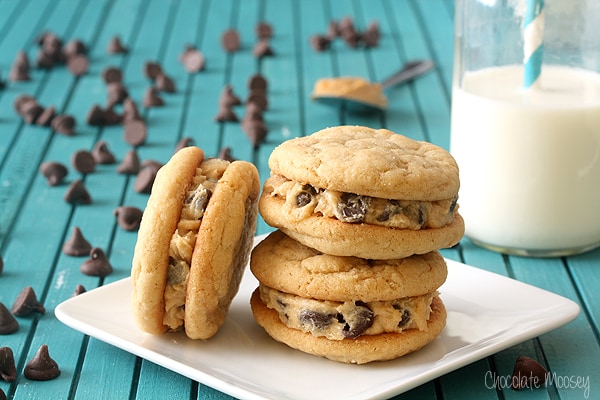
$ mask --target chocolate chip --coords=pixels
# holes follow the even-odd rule
[[[266,125],[262,121],[258,120],[247,120],[242,124],[242,128],[247,137],[249,138],[252,144],[256,147],[264,140],[268,132]]]
[[[239,33],[234,29],[228,29],[222,34],[221,39],[221,43],[223,47],[227,52],[231,53],[240,50],[240,40]]]
[[[50,106],[43,110],[43,111],[37,118],[35,122],[38,125],[46,127],[50,127],[52,122],[52,121],[56,115],[56,111],[54,106]]]
[[[39,349],[35,356],[27,363],[24,369],[24,374],[27,379],[39,381],[44,381],[53,379],[59,376],[61,372],[57,363],[49,356],[48,346],[44,344]]]
[[[141,120],[134,120],[129,120],[124,123],[124,140],[129,144],[133,146],[139,146],[145,143],[147,139],[147,130],[146,123]]]
[[[264,91],[258,90],[254,90],[252,91],[251,91],[246,101],[248,103],[255,103],[255,104],[259,110],[264,111],[268,108],[268,100]]]
[[[25,123],[30,124],[36,123],[37,118],[44,112],[44,108],[34,100],[35,101],[28,101],[21,105],[20,109],[21,111],[21,115]]]
[[[138,193],[143,193],[150,194],[158,169],[151,166],[147,166],[140,169],[138,173],[134,182],[134,190]]]
[[[67,176],[68,172],[67,168],[62,164],[58,162],[48,161],[41,164],[39,170],[42,175],[46,178],[48,185],[52,186],[56,186],[63,182],[63,179]]]
[[[24,51],[19,51],[12,65],[8,78],[12,81],[28,81],[31,79],[29,74],[30,66],[27,55]]]
[[[79,150],[72,154],[71,160],[71,164],[79,173],[86,174],[94,172],[96,168],[96,161],[92,152],[85,150]]]
[[[331,41],[327,36],[323,35],[313,35],[310,39],[310,43],[312,47],[315,51],[320,52],[329,49],[331,44]]]
[[[82,180],[78,179],[70,184],[64,196],[65,201],[71,204],[82,204],[84,205],[92,203],[92,199],[84,184]]]
[[[217,157],[220,159],[231,162],[236,161],[236,159],[231,155],[231,151],[232,151],[230,147],[223,147],[219,152]]]
[[[117,219],[119,226],[123,229],[127,231],[133,231],[138,229],[142,218],[143,213],[142,210],[136,207],[128,206],[121,206],[116,208],[113,212]]]
[[[236,114],[231,107],[223,106],[221,106],[218,111],[217,115],[214,118],[215,121],[222,122],[238,122],[239,120]]]
[[[269,23],[262,21],[257,24],[255,29],[256,35],[258,38],[263,39],[269,38],[273,36],[273,29],[272,27]]]
[[[518,390],[529,388],[540,388],[546,381],[547,371],[542,365],[532,358],[525,356],[520,356],[516,361],[514,367],[511,381],[513,389]]]
[[[299,313],[298,318],[303,327],[309,330],[314,330],[312,329],[321,330],[328,328],[336,319],[336,314],[327,314],[311,310],[303,310]]]
[[[31,286],[26,286],[20,293],[15,301],[11,310],[14,315],[21,317],[28,316],[36,312],[44,314],[46,310],[45,310],[44,306],[38,301],[36,294],[34,290]]]
[[[134,100],[129,97],[125,99],[124,98],[123,105],[123,119],[124,121],[135,120],[141,120],[142,118],[140,114],[137,106]]]
[[[409,323],[411,314],[410,315],[410,311],[408,309],[404,309],[402,312],[401,318],[399,321],[397,326],[400,328],[401,328]]]
[[[144,75],[148,78],[152,80],[155,80],[158,75],[162,72],[162,68],[160,64],[156,62],[149,61],[144,64],[143,71]]]
[[[377,221],[382,222],[388,221],[392,216],[402,213],[402,208],[400,204],[397,200],[391,200],[386,203],[384,208],[380,214],[376,218]]]
[[[238,105],[242,104],[240,98],[235,94],[231,85],[226,85],[223,89],[220,96],[219,101],[219,105],[222,106],[229,107]]]
[[[0,347],[0,377],[6,382],[14,382],[17,376],[16,372],[16,368],[13,351],[10,347]]]
[[[14,101],[13,103],[13,107],[16,113],[22,116],[22,113],[23,105],[29,102],[36,102],[36,100],[33,96],[26,94],[22,94],[18,96],[17,96]]]
[[[94,146],[92,152],[93,158],[97,164],[113,164],[117,161],[114,155],[109,149],[107,141],[98,141]]]
[[[122,82],[122,78],[123,78],[121,69],[113,66],[109,66],[104,69],[101,74],[102,78],[106,84],[117,82]]]
[[[243,119],[244,123],[245,122],[252,120],[257,120],[263,122],[263,111],[265,111],[261,108],[257,102],[249,102],[246,106],[246,110]]]
[[[155,82],[156,88],[160,91],[170,93],[175,93],[176,91],[176,87],[175,83],[172,78],[161,72],[156,77]]]
[[[356,306],[351,315],[342,317],[345,321],[345,325],[342,332],[345,338],[354,339],[361,335],[373,324],[374,318],[374,314],[363,302],[356,302]]]
[[[117,172],[123,174],[130,174],[134,175],[138,173],[140,169],[140,161],[137,152],[133,149],[128,151],[125,155],[123,159],[117,168]]]
[[[187,137],[183,137],[177,142],[174,149],[174,153],[175,153],[182,149],[186,147],[188,147],[194,144],[194,142],[193,138]]]
[[[90,254],[90,258],[86,260],[81,264],[80,269],[81,272],[89,276],[104,277],[108,275],[114,271],[106,256],[103,250],[96,247],[91,249]]]
[[[63,253],[70,256],[88,256],[92,248],[91,244],[87,240],[83,235],[79,227],[75,227],[72,229],[72,233],[69,239],[63,244],[62,249]]]
[[[257,42],[253,48],[253,53],[255,57],[260,58],[267,56],[272,56],[275,54],[269,43],[268,39],[262,39]]]
[[[126,47],[121,41],[119,36],[113,36],[109,42],[107,46],[107,53],[110,54],[120,54],[125,53],[128,51]]]
[[[299,207],[303,207],[311,203],[314,197],[317,193],[314,187],[310,185],[306,184],[302,186],[302,190],[296,197],[296,205]]]
[[[52,129],[57,132],[71,137],[75,133],[74,128],[76,124],[75,118],[69,115],[58,115],[52,120],[51,125]]]
[[[260,90],[266,92],[268,87],[268,83],[266,79],[260,74],[254,74],[249,78],[247,86],[250,91],[256,90]]]
[[[68,59],[73,56],[80,55],[84,55],[87,53],[87,49],[85,43],[77,38],[66,43],[63,47],[63,52],[64,56]]]
[[[109,108],[117,104],[121,104],[129,95],[128,91],[124,85],[120,82],[112,82],[107,85],[107,98],[108,96],[107,104],[108,108]]]
[[[74,76],[78,77],[83,75],[87,72],[89,65],[89,61],[86,55],[78,54],[79,55],[70,56],[67,62],[67,66],[69,70]]]
[[[157,89],[154,87],[149,87],[146,91],[143,100],[143,105],[148,108],[153,107],[159,107],[164,105],[164,101],[160,96]]]
[[[86,290],[84,286],[80,284],[78,284],[75,289],[72,295],[72,297],[74,297],[86,292]]]
[[[17,321],[12,314],[1,301],[0,304],[0,335],[4,335],[13,333],[17,331],[19,327],[19,325]]]
[[[354,223],[358,223],[363,221],[368,210],[370,201],[368,197],[349,193],[343,193],[340,199],[337,209],[340,219],[345,222]]]
[[[104,111],[99,105],[95,104],[90,108],[90,109],[87,114],[86,119],[87,124],[91,125],[92,126],[100,126],[104,125]]]
[[[184,67],[187,72],[192,73],[196,73],[205,69],[205,57],[202,52],[201,52],[194,47],[188,45],[181,56],[179,58]]]

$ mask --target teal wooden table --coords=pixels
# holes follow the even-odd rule
[[[74,1],[0,0],[0,78],[6,85],[0,92],[0,252],[4,265],[0,280],[0,301],[9,308],[24,286],[32,286],[47,312],[17,319],[20,325],[18,332],[0,336],[0,346],[13,349],[18,377],[11,384],[0,380],[0,387],[10,399],[139,399],[228,398],[222,393],[64,326],[53,314],[55,307],[73,294],[79,283],[88,290],[128,277],[136,233],[123,230],[117,224],[112,211],[121,204],[143,208],[148,196],[134,190],[134,176],[117,173],[115,165],[99,165],[96,171],[82,176],[70,164],[71,155],[78,150],[91,150],[98,141],[105,141],[119,163],[131,146],[124,141],[122,125],[99,127],[86,124],[86,116],[93,104],[106,105],[107,92],[101,73],[108,66],[120,67],[130,96],[138,102],[148,127],[148,141],[137,150],[141,159],[166,162],[180,139],[189,137],[210,156],[216,156],[223,147],[231,147],[233,157],[255,163],[263,180],[268,176],[267,157],[275,146],[286,139],[310,133],[331,125],[354,124],[388,128],[419,140],[426,140],[449,148],[450,93],[452,68],[453,2],[449,0],[259,1],[212,0],[208,1],[121,0]],[[561,399],[600,398],[600,296],[600,250],[567,258],[535,259],[507,256],[481,249],[464,239],[457,247],[443,251],[444,256],[549,290],[579,303],[581,314],[570,324],[473,363],[398,396],[399,399]],[[387,77],[405,61],[417,58],[433,59],[436,69],[413,83],[389,91],[389,111],[366,116],[348,115],[311,102],[308,96],[316,79],[327,76],[356,75],[375,81]],[[247,80],[258,71],[267,78],[269,107],[264,116],[269,133],[260,146],[254,147],[238,123],[214,121],[221,91],[228,83],[242,99],[248,94]],[[510,375],[515,359],[522,354],[537,359],[553,374],[585,380],[586,387],[565,384],[518,392],[505,387],[490,387],[485,380],[485,374]],[[88,47],[89,70],[77,78],[62,64],[45,70],[35,67],[39,36],[49,30],[65,41],[79,39]],[[328,51],[316,52],[309,43],[310,35],[326,32],[329,21],[349,16],[361,30],[374,20],[379,23],[381,36],[378,46],[351,48],[338,39]],[[16,98],[24,93],[34,96],[40,104],[76,118],[75,136],[66,136],[48,128],[25,123],[12,107]],[[78,271],[83,259],[65,255],[60,248],[78,226],[89,242],[105,251],[115,272],[103,278],[90,277]],[[140,106],[149,82],[141,71],[146,61],[157,61],[177,85],[176,93],[161,93],[166,105],[147,109]],[[22,375],[23,367],[44,343],[63,372],[58,378],[48,381],[30,381]],[[266,21],[274,28],[270,44],[275,55],[258,58],[251,52],[257,40],[255,30],[258,21]],[[44,161],[59,161],[69,168],[65,184],[50,187],[37,169]],[[194,45],[206,56],[206,69],[190,75],[178,59],[187,45]],[[63,199],[68,183],[82,178],[93,200],[90,205],[71,205]],[[31,62],[30,81],[13,82],[8,79],[13,62],[21,49]],[[234,53],[224,52],[219,39],[227,28],[234,28],[240,33],[241,49]],[[105,47],[117,35],[130,50],[123,54],[108,54]],[[270,228],[260,220],[257,233],[269,232]]]

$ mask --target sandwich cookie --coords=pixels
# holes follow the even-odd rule
[[[342,362],[363,364],[368,362],[393,359],[417,350],[434,340],[445,326],[446,312],[437,290],[446,280],[447,269],[444,259],[437,251],[400,259],[386,260],[372,260],[328,255],[303,245],[276,230],[254,248],[251,259],[251,270],[260,283],[252,295],[251,305],[254,318],[272,338],[304,352]]]
[[[237,292],[252,246],[257,217],[257,202],[261,187],[255,165],[244,161],[230,162],[218,159],[205,159],[201,149],[191,146],[179,150],[158,172],[140,224],[132,265],[132,309],[136,324],[143,331],[154,334],[183,329],[188,337],[195,339],[207,339],[214,335],[223,323],[232,300]]]
[[[271,176],[265,181],[259,205],[260,212],[266,222],[306,245],[328,254],[375,259],[390,259],[425,253],[457,244],[464,234],[464,222],[458,211],[457,203],[459,184],[458,166],[452,156],[445,150],[430,143],[417,141],[385,129],[377,130],[360,126],[340,126],[322,130],[309,136],[289,140],[276,147],[269,158]]]

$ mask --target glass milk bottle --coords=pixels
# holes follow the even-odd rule
[[[478,245],[504,253],[543,257],[576,254],[600,246],[600,32],[600,0],[456,0],[455,53],[452,99],[450,150],[459,165],[461,184],[459,195],[460,212],[466,222],[466,236]]]

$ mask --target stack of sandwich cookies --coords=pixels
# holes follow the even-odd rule
[[[243,161],[230,162],[218,159],[205,159],[202,150],[196,147],[187,147],[178,151],[158,172],[139,228],[132,266],[132,310],[136,324],[143,331],[154,334],[184,329],[187,336],[193,339],[206,339],[212,337],[223,323],[232,300],[238,290],[251,250],[258,212],[257,207],[260,185],[257,171],[253,164]]]
[[[428,143],[415,141],[387,130],[377,130],[356,126],[342,126],[323,130],[310,136],[289,140],[274,150],[269,160],[272,175],[266,180],[259,204],[260,213],[267,223],[279,229],[270,235],[253,250],[250,269],[260,282],[250,301],[256,320],[272,338],[299,350],[341,362],[358,363],[393,359],[421,348],[435,339],[445,326],[446,312],[437,290],[446,281],[446,264],[437,250],[457,244],[464,232],[464,223],[457,210],[458,169],[449,152]]]

